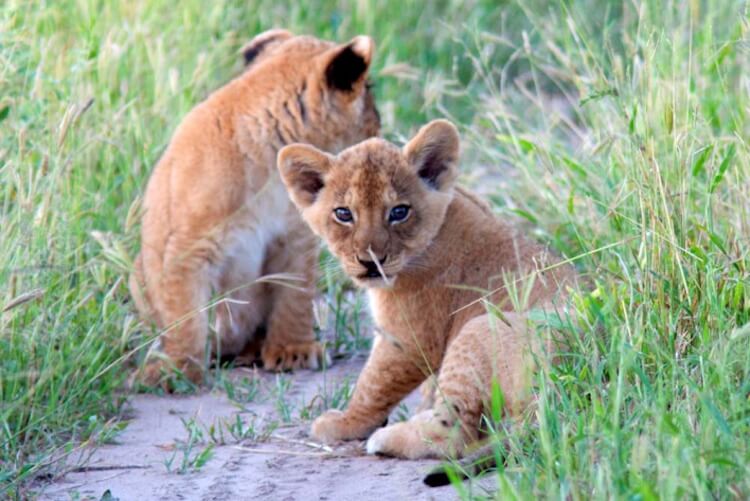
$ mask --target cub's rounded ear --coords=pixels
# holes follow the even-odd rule
[[[421,128],[415,136],[404,147],[403,152],[408,162],[424,182],[433,189],[441,191],[447,191],[452,187],[458,175],[457,165],[459,156],[460,142],[458,131],[452,123],[446,120],[434,120]]]
[[[286,146],[279,151],[277,158],[277,165],[283,181],[286,186],[292,200],[298,208],[303,209],[308,207],[314,203],[320,190],[324,187],[324,178],[331,165],[332,157],[310,145],[296,143]]]
[[[257,35],[240,50],[244,58],[245,66],[248,66],[259,59],[261,55],[267,55],[271,53],[273,48],[278,46],[285,41],[295,36],[287,30],[279,29],[271,29]]]
[[[326,53],[324,71],[326,81],[330,88],[342,91],[350,92],[359,84],[364,83],[372,58],[374,50],[374,41],[368,36],[361,35],[354,38],[348,43],[334,48]]]

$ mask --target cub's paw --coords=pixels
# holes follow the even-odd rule
[[[371,435],[366,444],[366,450],[368,454],[375,455],[381,455],[399,457],[403,457],[399,452],[398,442],[400,438],[400,434],[397,426],[393,425],[377,430]]]
[[[339,441],[363,439],[367,438],[372,432],[375,429],[383,425],[379,424],[372,425],[370,422],[364,422],[352,419],[347,413],[337,410],[329,410],[315,420],[312,425],[311,430],[311,435],[314,439],[327,444],[331,444]]]
[[[170,393],[177,392],[185,392],[194,390],[196,386],[201,384],[203,380],[203,368],[199,365],[191,361],[175,363],[166,357],[159,357],[148,361],[145,366],[135,372],[131,379],[131,383],[136,383],[149,388],[160,388],[166,392]]]
[[[348,434],[348,421],[342,411],[336,410],[329,410],[315,420],[312,425],[311,430],[311,436],[315,439],[323,443],[328,444],[334,443],[340,440],[345,440]]]
[[[407,459],[435,458],[439,456],[433,445],[429,441],[422,438],[419,430],[419,426],[412,422],[402,422],[378,430],[370,436],[365,447],[368,454],[388,456]]]
[[[261,355],[264,369],[271,371],[280,371],[306,368],[315,370],[320,368],[325,365],[330,365],[330,360],[322,345],[315,341],[301,343],[285,344],[268,343],[263,347]]]

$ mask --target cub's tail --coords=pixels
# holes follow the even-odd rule
[[[481,473],[495,468],[496,464],[495,447],[502,447],[502,445],[489,442],[485,442],[472,452],[468,454],[458,461],[441,465],[430,472],[424,477],[423,482],[430,487],[437,487],[447,485],[451,483],[451,478],[449,474],[449,469],[457,477],[462,480],[475,476]]]

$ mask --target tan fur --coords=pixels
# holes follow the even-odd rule
[[[142,315],[164,330],[160,338],[161,356],[152,356],[142,375],[146,384],[157,384],[171,366],[182,370],[193,382],[202,379],[207,347],[223,354],[238,354],[248,345],[257,329],[264,324],[268,332],[261,351],[265,368],[272,370],[317,366],[323,351],[314,338],[312,304],[317,263],[317,242],[291,204],[276,169],[276,154],[287,143],[306,142],[333,152],[379,133],[379,116],[365,80],[374,49],[370,37],[360,36],[343,45],[275,30],[259,35],[243,50],[248,67],[243,74],[215,92],[185,116],[152,174],[145,192],[141,248],[130,283],[131,292]],[[213,299],[229,298],[216,307],[216,336],[209,341],[209,316],[206,308]],[[256,281],[264,275],[281,273],[296,276],[291,285]]]
[[[570,266],[551,266],[555,261],[544,248],[492,214],[488,205],[465,189],[455,187],[459,145],[458,133],[451,123],[440,120],[428,124],[401,150],[382,139],[370,139],[333,156],[302,145],[290,145],[279,152],[279,166],[283,179],[303,217],[317,235],[322,236],[354,281],[368,289],[378,335],[346,411],[329,411],[312,424],[312,435],[323,442],[369,438],[368,452],[410,458],[461,454],[466,446],[480,438],[481,416],[487,409],[493,377],[503,391],[506,413],[515,415],[527,405],[530,399],[529,380],[536,356],[550,349],[550,343],[541,342],[529,327],[523,311],[531,307],[549,306],[576,276]],[[395,405],[433,373],[438,376],[433,405],[409,420],[376,431]],[[524,277],[529,299],[517,312],[505,284]],[[409,215],[404,221],[392,225],[388,218],[393,206],[410,205]],[[488,300],[503,312],[500,319],[487,313],[487,305],[479,301],[483,291],[493,291]],[[354,222],[342,224],[334,216],[334,208],[347,207],[353,214]],[[387,279],[367,277],[376,257]]]

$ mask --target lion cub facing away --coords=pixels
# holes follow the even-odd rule
[[[367,452],[410,458],[461,455],[466,445],[480,439],[481,415],[487,408],[493,377],[503,391],[506,413],[515,414],[529,401],[529,372],[533,370],[535,354],[550,343],[538,343],[523,314],[516,312],[504,284],[531,275],[534,280],[524,280],[527,307],[552,306],[554,299],[576,278],[573,269],[566,265],[554,266],[555,260],[545,249],[494,216],[487,205],[470,192],[455,186],[460,139],[453,124],[439,119],[425,126],[402,150],[381,139],[372,138],[333,156],[306,145],[289,145],[280,151],[278,161],[282,178],[306,222],[340,260],[346,273],[359,285],[367,288],[378,334],[346,411],[329,411],[312,423],[312,436],[324,442],[366,438],[384,423],[393,407],[431,374],[438,374],[434,406],[409,420],[379,430],[368,439]],[[504,313],[490,316],[480,291],[494,291],[487,299]]]
[[[336,151],[379,133],[379,117],[366,78],[374,47],[370,38],[362,35],[343,45],[274,29],[257,36],[243,50],[248,67],[243,74],[208,97],[185,117],[153,172],[145,192],[141,248],[129,286],[141,315],[165,330],[160,337],[162,355],[147,364],[141,378],[149,385],[161,381],[165,371],[174,365],[196,383],[202,378],[207,348],[229,355],[242,353],[261,324],[267,328],[261,354],[265,369],[276,370],[317,366],[323,353],[314,337],[312,303],[317,265],[318,243],[291,203],[276,168],[277,152],[284,144],[306,142],[328,151]],[[302,278],[290,284],[255,282],[260,276],[281,273]],[[210,328],[207,308],[212,296],[229,298],[217,306],[215,325]],[[217,332],[212,347],[207,344],[209,328]]]

